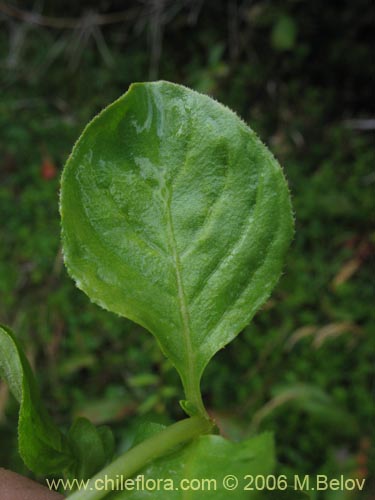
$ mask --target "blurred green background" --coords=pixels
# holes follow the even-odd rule
[[[85,415],[96,423],[109,423],[114,428],[120,449],[126,447],[134,431],[134,419],[140,416],[163,422],[182,417],[178,402],[182,395],[179,379],[151,336],[136,325],[93,306],[67,276],[60,254],[58,202],[59,178],[65,160],[88,119],[127,90],[130,82],[163,79],[181,83],[209,94],[236,111],[254,129],[283,165],[291,189],[296,219],[296,233],[283,276],[271,298],[243,333],[215,357],[203,377],[202,388],[207,405],[226,437],[241,438],[265,429],[275,431],[280,473],[344,475],[367,478],[367,499],[374,493],[374,382],[375,324],[373,300],[374,202],[374,139],[375,115],[372,85],[374,81],[373,32],[374,6],[370,0],[345,1],[135,0],[66,1],[0,2],[0,321],[15,329],[34,367],[47,405],[57,422],[65,429],[74,415]],[[16,452],[17,404],[0,381],[0,465],[28,474]],[[343,500],[362,498],[359,493],[327,492],[314,499]]]

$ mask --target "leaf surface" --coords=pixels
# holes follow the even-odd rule
[[[244,490],[249,481],[246,475],[267,475],[272,473],[275,464],[273,439],[271,434],[265,433],[239,443],[234,443],[216,435],[203,435],[182,448],[153,462],[137,473],[137,476],[144,476],[144,484],[151,485],[159,480],[159,490],[147,491],[147,487],[135,486],[127,491],[121,491],[108,495],[109,500],[144,500],[150,498],[154,500],[163,500],[167,498],[171,500],[199,500],[203,499],[224,500],[232,498],[236,500],[257,500],[263,499],[262,492]],[[238,479],[238,486],[231,491],[223,486],[223,479],[230,474]],[[198,487],[197,479],[207,479],[213,481],[203,483]],[[184,489],[190,484],[197,489]],[[228,480],[228,485],[233,484],[233,480]],[[206,488],[202,491],[203,484]]]
[[[284,256],[293,234],[293,221],[288,189],[280,167],[272,155],[251,130],[231,111],[207,96],[168,82],[132,84],[127,93],[103,111],[87,126],[76,145],[64,169],[61,191],[61,210],[65,263],[76,284],[95,302],[103,307],[138,323],[154,334],[163,350],[180,373],[187,398],[186,408],[201,408],[199,384],[203,370],[212,356],[234,338],[249,322],[256,311],[266,300],[280,275]]]
[[[12,393],[20,405],[18,428],[18,442],[19,452],[26,466],[35,473],[40,475],[57,474],[61,475],[65,473],[75,478],[88,478],[104,466],[113,455],[114,445],[112,433],[106,426],[96,427],[86,419],[78,418],[72,425],[67,435],[63,434],[50,417],[41,399],[38,387],[28,361],[14,334],[7,328],[0,325],[0,377],[7,382]]]
[[[75,466],[71,467],[69,473],[71,478],[88,479],[99,470],[113,457],[114,449],[114,440],[113,435],[109,427],[105,426],[96,427],[86,418],[79,417],[73,423],[69,430],[68,435],[75,459]]]
[[[19,452],[27,467],[37,474],[44,474],[59,473],[70,466],[73,460],[69,446],[65,438],[49,417],[41,401],[39,392],[32,372],[29,363],[12,332],[7,328],[0,325],[0,377],[6,380],[12,393],[20,404],[18,431]]]

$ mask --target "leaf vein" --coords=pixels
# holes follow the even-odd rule
[[[253,285],[252,281],[255,276],[259,273],[264,266],[268,258],[272,248],[277,240],[277,236],[269,241],[265,250],[263,254],[260,262],[251,274],[248,280],[245,282],[243,287],[237,292],[235,300],[230,304],[224,310],[217,321],[215,322],[214,326],[210,328],[207,332],[207,337],[211,335],[217,328],[224,318],[236,305],[248,289],[249,287]],[[281,225],[278,226],[277,233],[282,229]],[[278,222],[280,219],[280,210],[279,212]]]
[[[201,295],[204,289],[212,278],[219,270],[228,260],[235,252],[238,247],[240,247],[246,236],[249,230],[252,225],[250,221],[252,220],[258,204],[257,203],[260,191],[261,182],[259,181],[257,188],[256,199],[254,206],[252,207],[248,218],[244,221],[239,234],[232,245],[229,253],[225,247],[225,253],[219,256],[218,261],[216,264],[206,277],[200,283],[197,287],[195,292],[191,298],[191,304],[194,305]]]

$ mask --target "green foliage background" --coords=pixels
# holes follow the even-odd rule
[[[372,79],[374,72],[371,44],[373,7],[370,1],[338,2],[204,0],[152,2],[108,0],[60,3],[46,0],[43,6],[43,26],[30,23],[24,12],[33,12],[34,2],[13,3],[24,10],[8,15],[0,11],[0,321],[16,330],[36,370],[46,403],[57,422],[66,427],[73,415],[85,415],[97,423],[110,423],[115,429],[120,447],[125,448],[132,436],[134,416],[147,415],[161,422],[182,416],[178,403],[182,391],[176,374],[161,354],[152,337],[133,324],[99,309],[88,301],[68,277],[61,260],[58,197],[60,172],[73,144],[89,119],[128,89],[130,82],[161,78],[182,83],[209,94],[235,110],[257,132],[283,165],[292,193],[296,219],[296,233],[283,276],[272,297],[241,336],[214,358],[203,379],[204,398],[225,435],[241,439],[258,430],[275,431],[281,473],[367,476],[367,494],[370,499],[375,461],[370,449],[374,442],[374,317],[371,255],[374,249],[374,175]],[[27,474],[16,452],[17,405],[0,384],[0,465]],[[97,26],[98,17],[75,28],[50,26],[51,18],[76,19],[94,10],[102,15],[124,12],[123,21]],[[338,492],[315,498],[345,500],[358,497]]]

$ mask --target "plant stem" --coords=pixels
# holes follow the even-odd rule
[[[191,404],[192,404],[195,410],[193,414],[198,414],[204,418],[209,419],[209,417],[203,402],[200,387],[200,381],[195,379],[194,376],[186,380],[181,376],[183,383],[186,401]],[[193,415],[186,409],[184,410],[191,416]]]
[[[213,424],[210,420],[199,416],[188,418],[173,424],[157,434],[137,445],[119,457],[113,462],[103,469],[85,484],[85,488],[77,491],[67,497],[70,500],[98,500],[104,497],[113,490],[109,489],[104,489],[107,481],[110,479],[114,480],[121,478],[120,483],[133,475],[151,461],[162,456],[172,448],[178,445],[197,437],[202,434],[208,433],[212,430]]]

